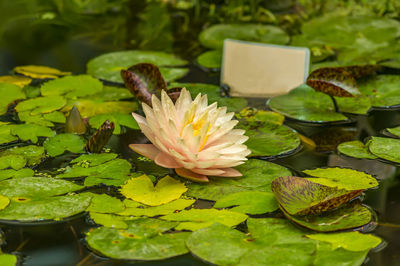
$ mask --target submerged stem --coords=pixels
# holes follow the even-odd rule
[[[339,112],[339,110],[336,99],[334,98],[335,97],[330,95],[331,98],[333,102],[335,108],[335,112]]]

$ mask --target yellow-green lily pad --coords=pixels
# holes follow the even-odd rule
[[[337,148],[340,153],[351,157],[363,159],[376,159],[377,157],[371,153],[369,151],[368,147],[361,142],[361,141],[356,140],[354,141],[350,141],[339,144]]]
[[[18,103],[15,109],[19,112],[29,111],[31,115],[35,115],[49,113],[61,109],[67,102],[65,98],[61,96],[55,95],[54,96],[50,96],[33,98]]]
[[[102,213],[90,212],[90,218],[97,224],[102,225],[106,227],[112,228],[123,229],[127,229],[128,227],[127,223],[124,221],[124,217],[119,216],[111,214]]]
[[[165,204],[157,206],[147,206],[131,200],[125,199],[124,201],[126,208],[124,211],[118,213],[118,215],[131,216],[140,216],[153,217],[161,215],[166,215],[174,212],[180,210],[182,210],[192,205],[196,201],[189,199],[184,199],[180,198],[180,199],[175,200]]]
[[[0,100],[0,115],[3,115],[7,113],[8,107],[9,105],[17,100],[26,98],[25,94],[22,89],[22,88],[16,85],[7,83],[0,83],[0,95],[2,95],[1,99]]]
[[[80,153],[84,152],[85,142],[82,137],[79,136],[71,133],[65,133],[63,134],[59,134],[46,140],[43,145],[49,155],[54,157],[62,154],[66,151],[69,151],[75,153]]]
[[[72,73],[68,72],[63,72],[57,69],[46,66],[34,65],[26,65],[24,66],[18,66],[13,69],[16,73],[22,74],[29,77],[37,79],[42,79],[53,78],[51,79],[57,78],[60,76],[69,75]]]
[[[115,128],[113,133],[116,134],[120,134],[121,132],[121,126],[124,126],[133,129],[140,129],[136,121],[131,114],[114,113],[111,113],[107,114],[101,114],[90,118],[89,123],[92,127],[97,129],[107,120],[114,123]]]
[[[87,207],[87,211],[91,212],[102,213],[116,213],[124,211],[125,207],[125,205],[118,199],[114,197],[112,197],[106,194],[94,194],[92,198],[91,202],[88,208]]]
[[[30,140],[34,143],[38,143],[38,137],[53,137],[56,133],[48,127],[34,124],[17,124],[19,125],[14,125],[11,129],[11,134],[18,136],[22,141],[26,141]]]
[[[10,201],[11,200],[7,197],[0,195],[0,210],[4,209],[5,208],[9,205]]]

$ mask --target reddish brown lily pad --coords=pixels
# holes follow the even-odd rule
[[[318,184],[300,177],[288,176],[290,177],[281,177],[274,179],[271,185],[272,190],[280,206],[280,208],[291,215],[301,215],[316,214],[336,208],[361,194],[362,190],[354,190],[350,191],[343,189],[339,189]]]
[[[317,91],[320,91],[331,96],[348,97],[352,97],[361,94],[357,88],[357,84],[354,76],[343,68],[328,67],[318,69],[312,72],[307,79],[307,85],[313,88]]]
[[[93,153],[97,153],[101,152],[102,148],[105,146],[112,135],[115,127],[113,122],[109,123],[111,122],[107,119],[94,134],[89,140],[87,143],[86,148],[87,151]]]

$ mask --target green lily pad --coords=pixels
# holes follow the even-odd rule
[[[34,171],[32,169],[28,168],[22,168],[24,169],[16,170],[12,169],[0,170],[0,181],[11,178],[28,177],[30,177],[34,175]]]
[[[393,135],[400,138],[400,126],[392,128],[386,128],[386,132],[387,131]]]
[[[26,165],[26,160],[23,156],[19,155],[4,155],[0,157],[0,169],[13,168],[11,169],[18,170],[22,168]]]
[[[51,96],[32,98],[19,103],[15,108],[18,112],[30,111],[30,115],[35,115],[47,113],[50,113],[57,110],[62,108],[67,102],[65,98],[61,96],[55,95],[56,96]]]
[[[124,201],[126,208],[124,211],[118,213],[118,215],[131,216],[142,216],[153,217],[161,215],[166,215],[174,212],[180,210],[182,210],[192,205],[196,201],[189,199],[181,199],[181,198],[159,206],[153,206],[155,207],[143,205],[135,201],[125,199]]]
[[[359,195],[364,190],[358,190],[348,191],[343,189],[339,189],[326,186],[313,182],[304,178],[288,176],[290,177],[277,177],[271,184],[271,188],[282,210],[283,210],[291,215],[304,215],[320,213],[337,207]]]
[[[0,265],[7,266],[13,266],[17,265],[17,263],[18,259],[16,255],[8,254],[3,254],[5,253],[1,254],[0,255]]]
[[[90,218],[97,224],[102,225],[106,227],[112,228],[123,229],[127,229],[128,227],[127,223],[124,221],[124,217],[119,216],[111,214],[99,213],[94,212],[90,212]]]
[[[210,50],[212,51],[207,51],[199,55],[196,60],[198,63],[199,64],[204,67],[209,68],[215,69],[216,68],[221,68],[222,58],[222,51],[220,50]]]
[[[110,196],[106,194],[94,194],[92,198],[91,202],[88,208],[87,207],[87,211],[99,213],[117,213],[122,211],[125,209],[125,205],[118,199]]]
[[[90,118],[89,122],[91,126],[97,129],[107,120],[114,123],[115,127],[114,132],[114,134],[120,134],[121,132],[121,126],[124,126],[133,129],[140,129],[136,121],[132,116],[131,114],[111,113],[109,114],[105,114],[97,115],[93,117]]]
[[[246,135],[250,138],[246,141],[246,145],[251,152],[250,156],[280,156],[288,154],[296,150],[301,144],[298,134],[292,129],[280,124],[273,120],[271,122],[271,116],[274,120],[277,115],[279,117],[281,116],[268,111],[258,110],[240,112],[236,117],[237,117],[239,121],[237,128],[246,130]]]
[[[343,122],[349,119],[342,114],[335,112],[334,104],[329,96],[319,92],[314,91],[313,89],[306,85],[302,85],[289,92],[289,94],[273,97],[267,103],[270,108],[274,111],[282,114],[287,117],[301,121],[314,123],[335,122]],[[346,111],[339,104],[339,109],[344,112]]]
[[[284,212],[287,217],[294,222],[304,227],[315,231],[324,232],[329,232],[343,230],[360,227],[365,225],[371,222],[372,216],[371,211],[367,208],[360,204],[356,203],[348,203],[339,208],[335,210],[323,213],[319,215],[293,216],[285,212]]]
[[[52,137],[56,134],[55,133],[54,131],[47,127],[34,124],[17,124],[19,125],[14,125],[11,129],[11,134],[18,136],[22,141],[26,141],[29,140],[33,142],[33,143],[37,143],[38,139],[38,137]]]
[[[159,180],[157,184],[154,187],[153,183],[149,177],[143,174],[142,176],[130,179],[121,189],[121,194],[128,198],[147,205],[152,206],[156,206],[164,204],[177,199],[184,193],[187,189],[184,184],[177,180],[169,176],[167,176]]]
[[[118,155],[114,153],[101,153],[97,154],[84,154],[75,159],[70,162],[74,164],[76,163],[79,165],[80,163],[83,167],[83,164],[91,167],[99,165],[112,160],[116,158]]]
[[[191,233],[160,234],[176,225],[173,223],[148,218],[144,220],[140,219],[127,222],[129,227],[125,230],[119,230],[112,228],[101,227],[95,229],[87,234],[86,240],[90,248],[106,256],[114,259],[135,260],[160,260],[182,255],[188,252],[184,242]],[[146,223],[142,221],[151,221]]]
[[[400,163],[400,140],[398,139],[387,138],[379,137],[372,137],[369,143],[368,147],[370,152],[374,155],[378,157],[392,162],[399,163]]]
[[[126,88],[123,88],[111,86],[104,86],[102,91],[98,94],[92,96],[92,97],[97,98],[104,101],[117,101],[126,99],[130,99],[134,97],[130,91]]]
[[[83,212],[90,205],[91,193],[82,193],[82,194],[62,196],[28,199],[24,198],[20,198],[11,201],[9,206],[3,210],[0,211],[0,220],[9,220],[25,222],[39,222],[47,220],[60,220]]]
[[[179,66],[185,65],[187,62],[179,58],[174,55],[161,52],[145,51],[118,51],[120,52],[115,52],[104,54],[90,60],[87,65],[87,73],[97,78],[112,82],[123,83],[120,73],[121,69],[126,69],[138,63],[151,63],[157,65],[166,81],[172,81],[185,75],[189,71],[185,68],[179,68]]]
[[[3,124],[1,125],[0,126],[0,144],[3,144],[18,140],[18,137],[15,136],[11,134],[11,130],[13,127],[13,125]]]
[[[29,146],[14,147],[1,152],[0,154],[1,156],[10,155],[19,155],[24,157],[27,161],[27,165],[29,166],[33,166],[39,164],[45,156],[44,148],[42,146],[28,145]]]
[[[235,39],[239,40],[273,44],[287,44],[289,41],[289,37],[281,28],[274,26],[269,25],[247,24],[217,24],[210,27],[202,31],[199,36],[199,40],[202,45],[208,48],[215,49],[223,49],[223,43],[225,39]]]
[[[210,178],[211,180],[207,185],[195,183],[187,183],[188,188],[186,195],[196,198],[215,201],[227,195],[244,191],[252,191],[271,192],[271,183],[277,176],[290,176],[291,172],[283,166],[266,161],[255,159],[250,159],[242,165],[235,168],[244,175],[243,176],[235,179],[225,178]]]
[[[203,94],[207,94],[209,104],[217,102],[219,107],[226,106],[229,112],[237,112],[241,110],[246,107],[248,103],[245,98],[235,97],[222,97],[220,94],[220,89],[217,85],[198,83],[172,83],[168,88],[179,87],[185,88],[190,91],[192,98],[195,98],[199,93]]]
[[[100,81],[94,78],[89,75],[77,75],[75,76],[68,76],[48,81],[41,86],[41,94],[44,96],[49,96],[62,95],[68,98],[73,98],[84,97],[96,94],[101,93],[103,85]]]
[[[357,232],[349,232],[326,234],[315,234],[307,235],[308,238],[329,243],[331,244],[332,251],[338,248],[343,248],[350,251],[356,251],[354,252],[360,251],[369,250],[378,246],[382,241],[380,238],[370,234],[364,234]]]
[[[30,114],[30,111],[24,111],[18,113],[18,118],[22,121],[23,121],[27,123],[35,124],[49,127],[53,127],[54,123],[52,122],[59,123],[65,123],[66,121],[64,114],[58,111],[54,111],[50,113],[33,115]]]
[[[85,186],[92,186],[100,184],[104,184],[112,186],[120,186],[124,184],[128,180],[132,177],[129,175],[132,165],[128,161],[121,159],[115,159],[101,164],[89,167],[85,165],[81,165],[77,164],[72,167],[68,167],[64,173],[57,175],[58,178],[73,178],[86,177],[84,183]]]
[[[340,153],[351,157],[363,159],[376,159],[377,157],[371,153],[369,151],[368,147],[365,145],[360,141],[356,140],[357,141],[350,141],[339,144],[337,148]]]
[[[368,254],[369,250],[364,251],[356,252],[349,251],[342,248],[334,249],[333,251],[330,244],[323,242],[319,242],[317,247],[317,251],[315,261],[315,265],[334,266],[362,265],[365,261]]]
[[[70,192],[76,191],[82,189],[83,187],[68,181],[53,178],[41,177],[26,177],[22,178],[17,178],[1,181],[0,194],[1,195],[9,197],[19,197],[40,198],[64,194]]]
[[[223,197],[216,201],[214,208],[219,208],[234,207],[229,210],[242,213],[253,214],[262,214],[274,211],[278,209],[278,204],[274,197],[273,193],[268,192],[250,191],[244,191],[236,193],[227,195]]]
[[[164,216],[160,217],[160,219],[171,221],[177,221],[182,222],[175,228],[178,230],[188,230],[195,231],[209,226],[215,223],[219,223],[231,227],[235,226],[245,221],[248,217],[247,215],[240,213],[226,210],[206,209],[192,209],[188,210],[183,210],[179,212],[175,213],[168,214]]]
[[[43,145],[49,155],[53,157],[63,154],[65,151],[69,151],[75,153],[81,153],[84,151],[85,143],[82,137],[79,136],[71,133],[65,133],[63,134],[59,134],[53,137],[46,140]]]
[[[309,181],[330,187],[335,187],[339,189],[354,190],[362,190],[370,188],[377,187],[378,183],[376,179],[372,176],[364,172],[359,171],[347,168],[342,168],[336,167],[334,168],[318,168],[310,170],[304,170],[303,172],[309,175],[317,178],[307,178]]]
[[[0,195],[0,210],[4,209],[5,208],[9,205],[10,201],[11,200],[7,197]]]
[[[361,93],[369,97],[374,108],[383,108],[398,107],[400,104],[400,95],[399,88],[400,76],[396,75],[379,75],[366,79],[358,83],[358,86]]]
[[[0,83],[0,93],[2,96],[0,102],[0,115],[3,115],[7,113],[8,107],[11,104],[17,100],[26,98],[25,94],[22,89],[22,88],[16,85],[7,83]]]

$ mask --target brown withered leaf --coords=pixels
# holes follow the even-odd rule
[[[101,152],[103,147],[105,146],[112,135],[114,130],[114,123],[109,121],[110,120],[106,120],[88,141],[86,147],[86,151],[93,153],[99,153]]]

